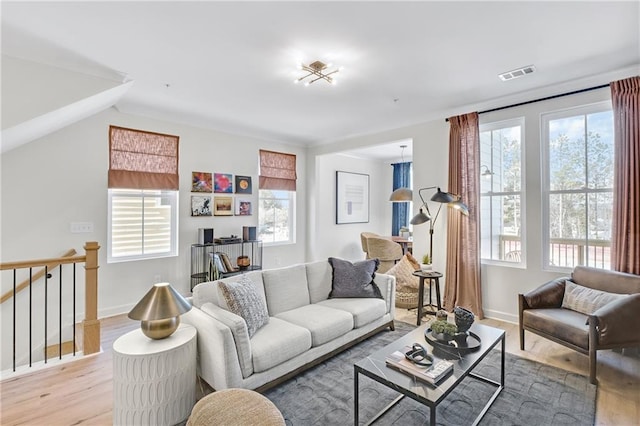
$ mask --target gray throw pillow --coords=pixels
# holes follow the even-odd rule
[[[236,282],[228,282],[220,281],[219,285],[228,307],[230,311],[242,317],[246,321],[249,337],[251,337],[263,326],[269,322],[269,317],[267,309],[265,305],[259,296],[254,284],[248,277],[244,276]]]
[[[331,257],[328,260],[333,269],[332,288],[328,298],[382,298],[381,292],[373,280],[375,273],[379,265],[379,259],[370,259],[353,263],[348,261]]]

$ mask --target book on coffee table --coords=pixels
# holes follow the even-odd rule
[[[421,366],[412,362],[407,359],[404,354],[412,348],[408,346],[399,351],[395,351],[386,358],[386,364],[390,367],[411,375],[419,379],[435,385],[446,376],[449,372],[453,370],[453,363],[445,360],[440,360],[429,366]]]

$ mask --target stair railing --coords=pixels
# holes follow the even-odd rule
[[[73,298],[72,302],[73,328],[73,353],[75,357],[76,337],[75,327],[76,321],[76,264],[84,263],[85,271],[85,317],[82,323],[83,344],[82,349],[84,355],[95,353],[100,350],[100,322],[97,317],[98,259],[98,251],[100,247],[97,242],[86,242],[84,247],[86,255],[74,256],[75,250],[70,250],[61,257],[55,258],[12,262],[0,263],[0,271],[13,270],[13,289],[3,295],[0,303],[13,299],[13,371],[16,372],[16,325],[16,294],[25,289],[29,289],[29,366],[32,367],[32,355],[33,347],[32,324],[33,319],[32,304],[32,292],[35,281],[41,277],[45,277],[44,294],[44,344],[45,350],[44,361],[46,364],[48,355],[46,349],[47,341],[48,281],[51,277],[50,272],[57,268],[59,268],[59,335],[59,357],[62,358],[62,299],[63,277],[62,265],[72,264],[72,272]],[[29,269],[29,278],[17,285],[17,271],[22,269]],[[33,268],[43,268],[34,275]]]

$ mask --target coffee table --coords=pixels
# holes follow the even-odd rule
[[[372,424],[388,411],[403,398],[407,396],[429,407],[430,411],[430,425],[436,425],[436,408],[457,386],[463,380],[469,377],[496,386],[495,391],[475,420],[473,425],[477,425],[504,387],[505,339],[505,331],[497,328],[481,324],[474,323],[470,330],[481,339],[481,346],[473,352],[461,351],[451,348],[443,348],[438,344],[435,350],[424,337],[424,333],[428,325],[421,326],[392,343],[378,350],[354,365],[354,425],[359,426],[359,374],[364,375],[400,393],[397,398],[365,424]],[[454,364],[454,371],[435,386],[419,380],[412,376],[387,367],[385,361],[388,355],[406,346],[411,346],[415,342],[420,343],[437,359],[447,359]],[[473,373],[474,369],[499,342],[501,346],[501,370],[499,382]]]

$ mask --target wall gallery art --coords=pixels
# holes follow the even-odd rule
[[[191,216],[212,216],[211,200],[211,196],[191,196]]]
[[[192,187],[191,192],[199,192],[212,193],[212,174],[205,172],[192,172]]]
[[[218,173],[214,173],[214,193],[233,193],[233,174]]]
[[[229,216],[233,215],[233,198],[229,196],[214,196],[214,216]]]
[[[247,216],[252,214],[252,211],[251,200],[247,199],[237,198],[235,200],[235,215],[243,216]]]
[[[251,177],[249,176],[241,176],[235,175],[235,192],[239,194],[251,194],[252,190]]]

